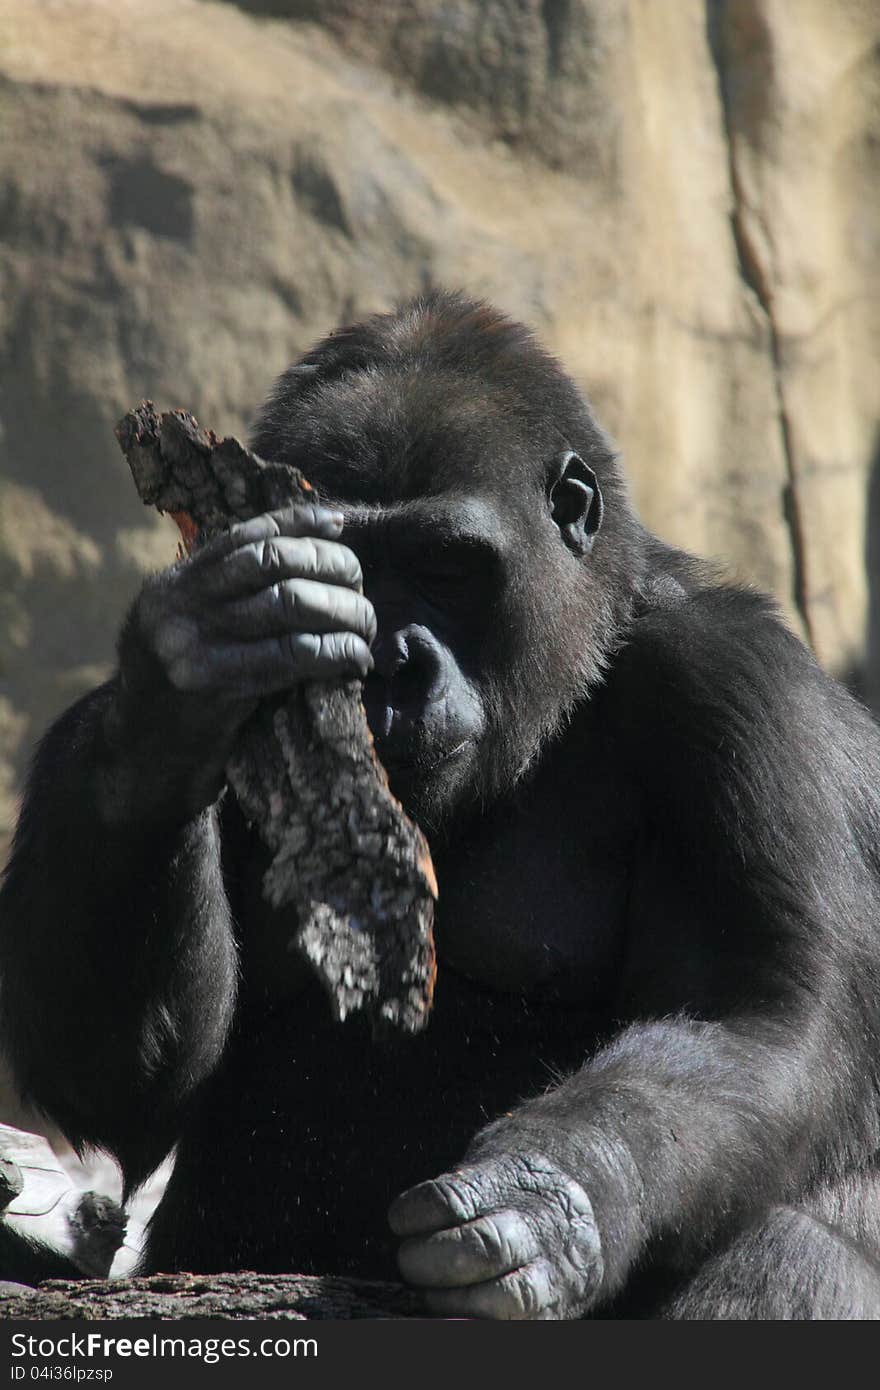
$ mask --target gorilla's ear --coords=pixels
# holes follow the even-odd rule
[[[552,517],[566,545],[577,555],[589,553],[603,517],[603,501],[595,474],[574,451],[567,450],[554,460],[548,482],[548,499]]]

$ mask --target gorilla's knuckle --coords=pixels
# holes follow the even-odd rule
[[[434,1204],[448,1213],[452,1220],[458,1222],[467,1219],[465,1209],[460,1199],[458,1191],[454,1183],[446,1177],[440,1177],[422,1185],[422,1191],[425,1198],[433,1200]]]
[[[300,577],[312,579],[316,578],[320,572],[322,551],[317,541],[308,535],[300,538],[296,541],[296,551],[297,571]]]
[[[276,540],[266,539],[256,543],[254,548],[258,565],[261,571],[268,573],[277,573],[282,567],[283,562],[280,548]]]
[[[322,634],[309,631],[290,632],[288,640],[289,648],[293,655],[293,659],[300,668],[313,668],[320,667],[328,658],[327,638]]]
[[[504,1301],[507,1307],[507,1316],[525,1319],[535,1319],[546,1307],[546,1300],[531,1269],[527,1268],[513,1272],[503,1280]]]
[[[371,645],[375,642],[378,631],[378,622],[375,610],[369,600],[359,596],[357,608],[359,620],[359,628],[363,633],[367,641]]]
[[[297,626],[301,618],[302,602],[300,593],[295,580],[288,580],[273,586],[272,592],[273,599],[280,610],[283,620],[292,626]]]
[[[571,1218],[572,1213],[570,1195],[562,1182],[548,1181],[534,1190],[540,1198],[540,1205],[547,1218],[551,1219],[557,1227],[564,1228]]]
[[[350,633],[346,633],[341,636],[339,645],[342,658],[345,662],[351,665],[359,665],[359,649],[356,637]]]
[[[545,1227],[545,1240],[547,1231],[555,1232],[562,1244],[592,1247],[598,1238],[592,1206],[581,1190],[565,1185],[554,1185],[544,1190],[540,1223]]]
[[[499,1266],[509,1262],[511,1251],[511,1243],[508,1232],[504,1230],[498,1217],[491,1213],[474,1227],[474,1234],[483,1256],[490,1265]]]
[[[566,1177],[559,1191],[559,1203],[563,1210],[566,1221],[574,1225],[591,1225],[595,1228],[595,1222],[592,1202],[581,1184],[570,1178]]]
[[[332,626],[339,626],[345,621],[345,626],[350,625],[345,620],[351,617],[352,613],[351,606],[345,603],[345,591],[338,590],[336,586],[322,586],[319,603],[323,619]]]
[[[306,503],[298,506],[295,510],[296,520],[299,527],[303,532],[316,531],[320,530],[326,518],[326,510],[314,503]]]
[[[340,561],[343,575],[351,587],[363,588],[363,573],[360,561],[355,553],[348,547],[343,545],[339,547],[341,552]]]
[[[275,535],[296,535],[308,521],[311,510],[310,504],[301,504],[294,502],[290,502],[264,514],[264,519],[267,525],[272,527]]]
[[[163,664],[169,669],[177,665],[179,661],[198,639],[198,624],[193,620],[178,614],[173,614],[165,617],[156,624],[153,635],[153,645],[155,653]]]
[[[439,1177],[434,1184],[437,1194],[452,1216],[458,1221],[469,1221],[480,1213],[483,1208],[483,1196],[482,1185],[471,1176],[460,1171]]]

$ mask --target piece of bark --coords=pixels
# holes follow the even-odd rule
[[[265,1275],[247,1272],[211,1275],[173,1274],[96,1281],[64,1280],[45,1281],[36,1288],[0,1283],[0,1318],[26,1320],[144,1318],[160,1320],[203,1319],[247,1320],[252,1319],[289,1320],[372,1319],[426,1316],[417,1294],[397,1284],[345,1279],[331,1276]]]
[[[341,1020],[357,1010],[413,1033],[425,1025],[431,1004],[435,972],[432,926],[436,882],[427,843],[389,791],[387,777],[376,756],[356,680],[303,683],[279,701],[265,701],[242,731],[227,768],[229,781],[248,819],[257,826],[274,855],[263,881],[263,894],[274,906],[293,905],[299,923],[295,941],[325,983],[336,1016]],[[115,431],[142,500],[175,517],[187,546],[245,519],[317,496],[297,468],[261,460],[233,437],[219,441],[183,410],[158,415],[149,400],[122,418]]]

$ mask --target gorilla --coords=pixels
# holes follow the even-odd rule
[[[528,330],[482,302],[435,290],[396,311],[332,333],[280,378],[258,418],[251,444],[260,455],[301,467],[320,500],[243,522],[145,583],[120,633],[117,673],[58,719],[36,754],[0,902],[3,1042],[22,1090],[81,1148],[96,1144],[118,1156],[131,1192],[177,1144],[176,1169],[150,1227],[144,1271],[261,1269],[405,1278],[436,1314],[498,1318],[855,1318],[880,1316],[880,948],[880,740],[868,714],[820,668],[763,594],[722,582],[707,565],[660,542],[636,518],[615,453],[580,392]],[[231,745],[258,703],[307,679],[362,676],[367,715],[394,792],[428,835],[439,879],[437,1002],[428,1028],[417,1036],[375,1040],[357,1019],[339,1026],[309,965],[285,947],[295,929],[259,892],[267,856],[224,781]]]

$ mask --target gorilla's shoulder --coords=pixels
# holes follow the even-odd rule
[[[880,737],[868,713],[821,666],[769,596],[755,589],[717,580],[709,568],[696,561],[689,565],[676,563],[654,573],[643,586],[625,641],[614,658],[607,682],[611,706],[642,748],[660,734],[669,749],[689,746],[708,759],[738,757],[750,762],[766,757],[774,766],[815,756],[832,757],[845,746],[861,748],[861,754],[876,761],[880,753]]]
[[[641,586],[622,653],[627,661],[642,664],[668,677],[677,671],[701,687],[706,680],[720,686],[748,677],[760,681],[778,679],[826,680],[811,651],[791,627],[774,599],[760,590],[721,579],[711,564],[672,552],[670,563],[651,573]]]

